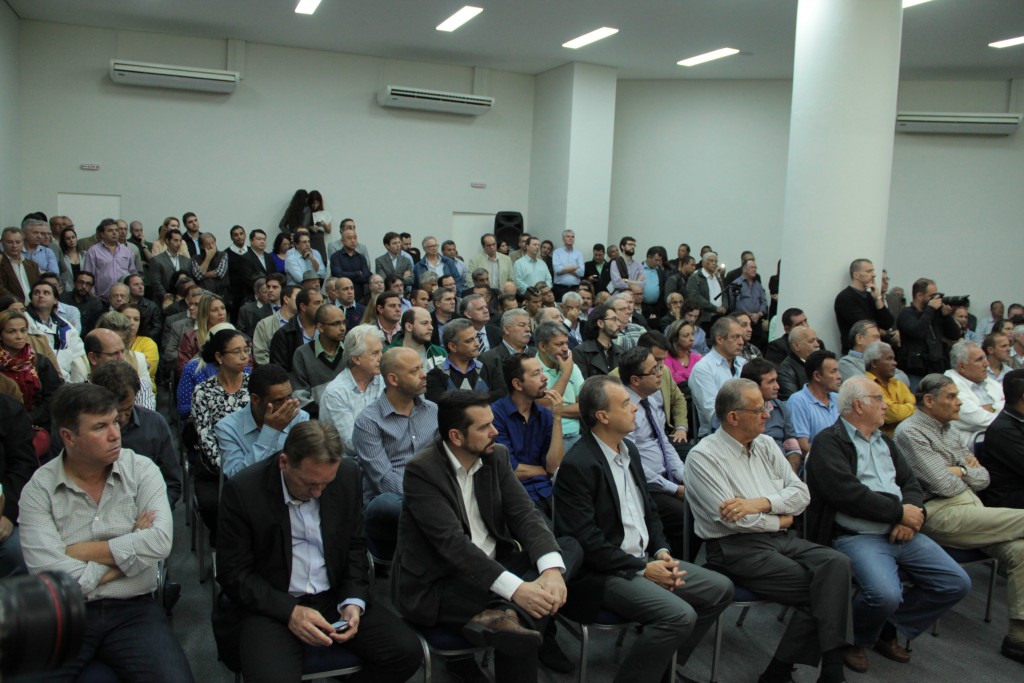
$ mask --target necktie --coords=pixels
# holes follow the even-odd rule
[[[647,398],[641,398],[640,403],[644,410],[646,418],[652,430],[652,434],[657,442],[663,458],[664,472],[667,477],[671,475],[669,456],[662,439],[661,430],[654,416],[652,408]]]
[[[485,332],[481,330],[477,332],[477,338],[479,345],[479,349],[481,353],[488,350],[486,342],[486,337]]]

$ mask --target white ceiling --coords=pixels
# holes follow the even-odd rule
[[[5,0],[21,19],[217,38],[233,38],[264,43],[411,60],[484,67],[529,74],[536,74],[575,60],[616,67],[622,79],[791,79],[797,0],[475,0],[485,11],[455,33],[438,32],[433,28],[463,5],[462,0],[324,0],[313,17],[293,13],[297,0]],[[1004,79],[1024,77],[1024,45],[1000,50],[987,47],[988,42],[1024,35],[1024,0],[937,0],[904,10],[901,76],[905,79]],[[603,25],[621,29],[617,35],[576,51],[560,47],[562,43]],[[740,55],[692,68],[676,66],[677,60],[726,46],[742,50]]]

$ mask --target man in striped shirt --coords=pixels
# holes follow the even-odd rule
[[[840,553],[805,540],[789,531],[796,515],[802,514],[811,499],[807,487],[797,476],[774,440],[763,433],[769,411],[758,385],[749,379],[735,379],[724,382],[715,399],[715,413],[722,427],[698,443],[688,454],[684,476],[686,495],[692,509],[696,534],[706,541],[708,567],[719,571],[762,598],[797,608],[770,664],[758,680],[764,683],[780,683],[791,680],[793,664],[823,665],[819,682],[835,683],[845,680],[843,670],[845,647],[853,641],[849,589],[851,573],[849,560]]]

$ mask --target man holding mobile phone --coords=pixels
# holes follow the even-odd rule
[[[217,578],[230,602],[239,609],[238,622],[233,628],[218,619],[219,635],[236,634],[242,674],[246,681],[276,683],[301,680],[304,647],[329,647],[342,644],[362,660],[365,679],[383,683],[402,683],[417,671],[422,657],[416,635],[385,606],[370,603],[367,559],[363,534],[361,484],[356,464],[342,459],[342,441],[336,429],[328,423],[307,421],[293,426],[280,453],[255,464],[225,482],[220,505]],[[219,647],[230,646],[226,638],[219,638]]]

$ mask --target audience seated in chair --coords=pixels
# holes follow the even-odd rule
[[[325,389],[320,404],[320,419],[334,426],[341,436],[347,456],[356,457],[352,438],[356,418],[383,393],[386,384],[380,374],[380,364],[384,343],[384,334],[375,325],[358,325],[347,332],[342,362],[345,368]]]
[[[981,448],[976,448],[976,454],[980,462],[990,472],[991,484],[979,494],[986,505],[997,507],[1008,507],[1024,509],[1024,369],[1012,371],[1005,377],[1003,383],[1006,405],[986,430]]]

